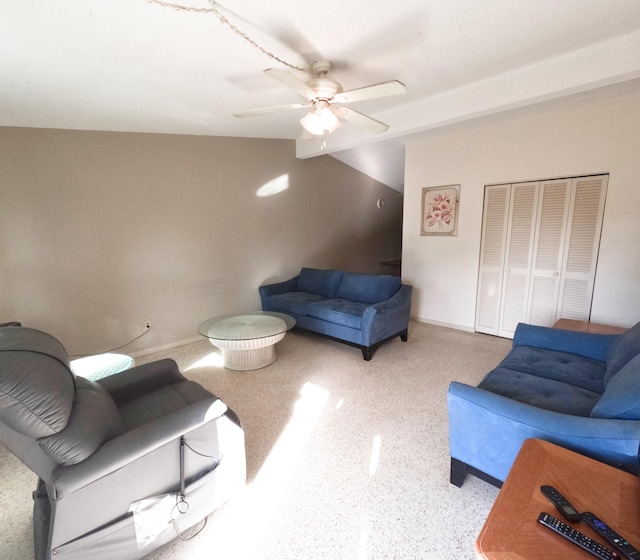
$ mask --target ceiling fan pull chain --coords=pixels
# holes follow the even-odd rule
[[[292,64],[282,59],[259,45],[245,33],[240,30],[233,24],[215,7],[216,2],[213,0],[209,0],[212,6],[211,8],[198,8],[186,6],[179,4],[167,2],[163,0],[146,0],[146,1],[163,7],[172,8],[176,10],[181,11],[200,13],[212,13],[217,16],[221,23],[228,26],[232,31],[244,39],[252,46],[267,56],[280,63],[292,69],[302,72],[308,72],[307,70],[298,66]]]

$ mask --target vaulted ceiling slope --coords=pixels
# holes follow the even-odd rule
[[[324,0],[320,3],[301,0],[236,0],[220,3],[209,0],[175,0],[182,7],[172,7],[159,0],[19,0],[0,0],[0,126],[13,126],[265,138],[296,139],[296,153],[301,159],[328,153],[398,190],[402,190],[405,142],[434,129],[618,85],[640,82],[640,2],[636,0],[345,0]],[[269,67],[290,70],[262,50],[294,66],[308,69],[314,60],[325,58],[334,62],[330,76],[348,90],[397,78],[408,87],[405,95],[355,102],[352,107],[390,125],[386,132],[376,135],[347,123],[326,137],[326,146],[318,138],[302,141],[299,120],[309,109],[297,109],[244,119],[233,117],[236,111],[301,102],[300,96],[262,72]],[[312,76],[292,69],[291,73],[305,82]]]

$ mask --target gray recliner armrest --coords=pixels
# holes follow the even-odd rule
[[[94,454],[83,462],[68,467],[58,466],[52,473],[52,484],[55,490],[55,499],[59,499],[119,469],[123,468],[137,459],[153,451],[208,422],[224,415],[228,407],[215,396],[192,404],[182,409],[157,419],[136,429],[130,431],[107,442]]]
[[[108,391],[115,402],[118,406],[147,394],[163,386],[181,382],[188,380],[180,372],[175,360],[170,359],[165,359],[134,367],[101,379],[97,382]]]

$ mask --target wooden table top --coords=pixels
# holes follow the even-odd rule
[[[627,329],[622,327],[615,326],[576,320],[572,319],[560,319],[554,324],[554,328],[569,330],[573,330],[598,334],[623,334]]]
[[[495,560],[525,560],[558,558],[565,559],[594,559],[592,555],[537,522],[539,513],[544,511],[571,525],[579,531],[602,544],[606,544],[605,540],[583,522],[568,523],[540,491],[540,485],[553,485],[579,512],[590,511],[599,517],[640,550],[640,479],[636,476],[544,441],[530,438],[524,444],[476,541],[477,558]]]

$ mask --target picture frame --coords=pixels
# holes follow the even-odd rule
[[[427,236],[433,235],[440,236],[457,236],[460,184],[457,185],[449,185],[434,187],[427,187],[422,189],[421,222],[421,236]]]

